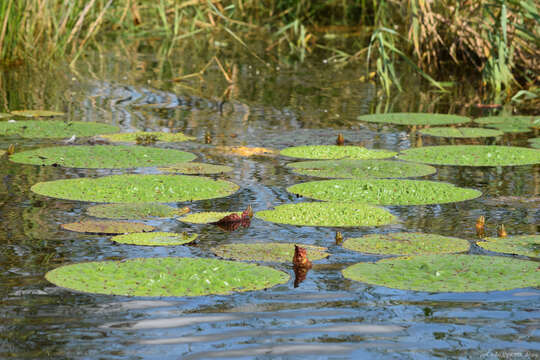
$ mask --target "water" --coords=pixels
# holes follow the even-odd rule
[[[496,200],[501,196],[539,197],[540,173],[538,166],[487,168],[438,166],[438,173],[424,178],[480,189],[484,196],[472,201],[440,205],[387,207],[401,222],[381,228],[350,228],[300,227],[268,223],[254,218],[249,228],[229,233],[212,226],[184,224],[173,219],[147,222],[162,231],[195,232],[201,234],[195,246],[158,247],[154,248],[116,245],[108,240],[108,236],[86,235],[60,230],[59,224],[86,219],[85,209],[92,204],[51,199],[31,194],[29,186],[44,180],[134,172],[153,172],[157,169],[113,170],[67,169],[16,164],[0,159],[0,304],[0,358],[140,359],[279,358],[346,359],[350,358],[397,359],[465,358],[480,359],[540,359],[540,289],[530,288],[487,293],[441,294],[395,290],[343,279],[340,270],[354,263],[378,258],[345,250],[334,242],[335,231],[341,230],[345,238],[380,232],[417,231],[475,239],[475,218],[485,214],[491,235],[495,233],[495,224],[504,223],[510,235],[540,233],[540,210],[537,202],[502,204]],[[293,174],[285,166],[290,160],[274,156],[240,157],[212,151],[216,145],[260,146],[279,149],[292,145],[333,143],[340,131],[352,143],[398,151],[423,144],[470,143],[466,140],[448,140],[416,136],[408,127],[359,123],[356,116],[378,110],[452,112],[476,117],[482,113],[470,105],[473,89],[465,95],[431,93],[417,85],[417,78],[406,81],[411,90],[387,100],[382,99],[373,84],[354,81],[361,75],[357,67],[336,70],[322,61],[293,66],[270,66],[226,52],[223,56],[239,65],[239,80],[228,102],[222,103],[224,90],[229,86],[215,66],[210,67],[204,82],[192,79],[177,83],[170,79],[200,69],[203,55],[192,49],[165,59],[153,55],[146,46],[126,45],[104,53],[92,53],[71,72],[62,67],[48,71],[32,68],[10,69],[2,72],[1,102],[12,108],[47,108],[67,111],[69,119],[119,124],[124,130],[178,130],[197,137],[198,142],[158,145],[195,152],[199,161],[232,166],[236,170],[221,177],[236,183],[242,188],[230,197],[171,206],[190,206],[193,211],[217,211],[240,210],[251,204],[256,211],[285,203],[304,201],[286,192],[286,187],[312,178]],[[43,277],[47,271],[64,264],[95,260],[166,256],[213,256],[208,249],[217,244],[258,241],[290,242],[327,246],[331,257],[317,262],[297,289],[293,286],[294,274],[290,264],[272,265],[292,275],[290,282],[262,291],[192,298],[134,298],[74,293],[49,284]],[[0,138],[0,149],[17,142],[17,150],[54,144],[58,142]],[[526,139],[539,134],[506,135],[497,143],[526,145]],[[470,253],[483,254],[487,252],[473,245]],[[205,134],[211,134],[212,144],[204,144]]]

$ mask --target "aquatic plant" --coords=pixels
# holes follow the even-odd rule
[[[82,137],[92,136],[105,133],[113,133],[119,131],[119,128],[113,125],[91,122],[85,122],[73,121],[67,122],[55,120],[22,120],[24,121],[6,122],[0,122],[0,136],[19,136],[25,138],[65,138],[73,136]]]
[[[471,138],[490,137],[494,137],[503,135],[503,131],[491,129],[476,128],[462,127],[455,128],[451,127],[435,127],[433,128],[421,129],[419,132],[424,135],[436,136],[438,137],[461,138]]]
[[[196,174],[217,174],[229,172],[233,170],[233,168],[228,166],[222,165],[218,165],[210,164],[195,162],[188,162],[186,163],[181,163],[172,165],[165,167],[159,168],[160,171],[171,173],[178,173],[195,175]]]
[[[522,236],[517,236],[493,238],[490,237],[483,239],[484,241],[477,242],[477,245],[487,250],[495,252],[534,257],[540,257],[540,235],[520,235]]]
[[[154,139],[149,143],[160,142],[182,142],[186,141],[195,140],[195,137],[188,136],[182,133],[151,132],[131,132],[127,133],[103,134],[98,136],[112,142],[120,142],[137,143],[139,144],[144,143],[148,143],[150,139]]]
[[[66,114],[62,112],[53,111],[49,110],[13,110],[15,111],[11,111],[11,114],[17,116],[34,118],[35,117],[51,117],[62,116]]]
[[[376,123],[384,123],[400,125],[441,125],[458,124],[470,122],[470,118],[462,116],[449,114],[421,113],[385,113],[381,114],[374,114],[358,116],[357,120]]]
[[[293,257],[295,249],[295,243],[235,243],[233,244],[224,244],[211,248],[211,251],[218,256],[223,258],[236,260],[251,261],[274,262],[289,263]],[[318,246],[306,245],[300,245],[307,250],[308,257],[313,260],[319,260],[330,255],[326,252],[327,248]]]
[[[99,221],[91,220],[84,220],[84,221],[62,224],[61,227],[66,230],[85,233],[108,234],[117,234],[132,233],[153,231],[155,227],[146,224],[135,222],[117,221],[103,220]]]
[[[109,239],[117,243],[126,244],[146,246],[167,246],[182,245],[194,241],[198,236],[198,234],[179,233],[161,232],[147,232],[143,233],[133,233],[115,236]]]
[[[305,146],[299,146],[287,148],[280,151],[281,155],[295,158],[316,159],[381,159],[393,157],[397,153],[386,150],[371,150],[363,147],[355,146],[322,145],[307,145]]]
[[[167,205],[155,203],[120,203],[118,204],[103,204],[91,206],[86,209],[88,215],[100,218],[121,219],[141,219],[164,218],[170,218],[183,215],[190,211],[189,207],[179,208],[175,208]]]
[[[207,224],[219,221],[221,219],[226,216],[233,214],[240,216],[243,212],[199,212],[195,213],[192,213],[182,217],[178,218],[177,220],[188,223],[201,224]]]

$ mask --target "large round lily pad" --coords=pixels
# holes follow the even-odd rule
[[[478,128],[462,127],[455,128],[451,127],[435,127],[433,128],[429,128],[423,129],[419,131],[421,134],[439,137],[460,138],[469,138],[490,137],[494,137],[503,135],[503,131],[491,129]]]
[[[467,240],[433,234],[399,232],[401,233],[377,234],[368,235],[358,238],[349,238],[343,243],[343,247],[357,252],[386,255],[413,255],[436,254],[461,252],[468,251],[470,246]]]
[[[123,168],[146,167],[173,164],[178,162],[189,161],[197,158],[194,154],[182,151],[171,149],[165,149],[142,146],[124,146],[95,145],[91,146],[64,146],[40,148],[16,153],[10,157],[11,161],[19,163],[38,165],[50,165],[55,164],[66,167],[85,168]]]
[[[106,133],[113,133],[119,131],[118,127],[112,125],[92,122],[83,122],[73,121],[69,122],[50,120],[43,121],[31,120],[7,122],[0,122],[0,136],[20,136],[26,138],[65,138],[75,135],[79,137],[86,137]]]
[[[187,208],[179,209],[167,205],[154,203],[121,203],[119,204],[103,204],[91,206],[87,210],[88,215],[100,218],[121,219],[140,219],[163,218],[170,218],[185,214]]]
[[[497,116],[483,117],[475,119],[474,121],[479,124],[484,124],[495,125],[493,124],[501,125],[505,125],[509,127],[519,127],[540,128],[540,116],[535,116],[520,115],[516,116]]]
[[[181,163],[162,168],[159,168],[160,171],[173,173],[194,174],[217,174],[229,172],[233,170],[231,167],[222,165],[217,165],[195,162],[188,162],[184,163]]]
[[[529,139],[529,142],[533,148],[537,148],[540,149],[540,137],[535,138]]]
[[[62,199],[95,202],[132,203],[155,202],[176,202],[201,200],[227,196],[237,191],[239,187],[235,184],[224,180],[214,180],[204,177],[181,175],[115,175],[96,178],[87,178],[67,179],[43,182],[38,183],[31,187],[32,191],[38,194]]]
[[[431,164],[444,165],[475,166],[509,166],[533,164],[540,163],[540,150],[520,147],[488,145],[447,145],[443,146],[432,146],[409,149],[402,152],[399,156],[400,159],[405,160]]]
[[[297,158],[314,159],[381,159],[393,157],[397,153],[386,150],[371,150],[363,147],[357,146],[320,145],[307,145],[305,146],[299,146],[287,148],[280,151],[281,155]]]
[[[191,140],[195,140],[195,138],[181,133],[150,132],[132,132],[128,133],[104,134],[99,136],[113,142],[130,142],[134,143],[140,141],[144,142],[148,139],[161,142],[181,142]]]
[[[294,255],[295,247],[295,243],[236,243],[234,244],[227,244],[216,246],[210,250],[215,254],[223,258],[238,260],[272,262],[280,262],[291,263]],[[306,249],[308,259],[312,261],[321,259],[330,255],[326,252],[327,248],[323,247],[308,245],[299,245]]]
[[[476,243],[481,247],[490,251],[535,257],[540,257],[540,235],[523,235],[521,236],[516,236],[500,238],[486,238],[484,241]]]
[[[197,213],[191,213],[185,216],[179,218],[177,219],[183,222],[198,224],[206,224],[210,223],[217,222],[224,217],[232,214],[236,214],[240,216],[243,212],[199,212]]]
[[[388,113],[386,114],[379,114],[363,115],[358,117],[358,120],[379,123],[386,123],[402,125],[443,125],[465,123],[472,121],[467,117],[449,114],[416,113]]]
[[[405,205],[438,204],[469,200],[480,196],[481,192],[473,189],[461,188],[448,183],[429,181],[384,179],[370,180],[347,179],[343,180],[329,180],[308,182],[295,185],[287,188],[289,192],[310,198],[328,201],[355,201],[373,204],[386,205]]]
[[[191,242],[197,238],[198,234],[179,233],[161,232],[148,232],[144,233],[133,233],[122,235],[118,235],[111,238],[110,240],[118,243],[127,244],[149,246],[169,246],[185,244]]]
[[[304,203],[300,203],[279,205],[272,210],[267,210],[256,212],[255,217],[272,222],[295,225],[306,226],[321,226],[344,227],[367,226],[379,226],[394,223],[397,221],[396,217],[384,209],[366,204],[350,202],[346,203],[336,202],[308,202]]]
[[[25,117],[47,117],[62,116],[66,114],[62,112],[61,112],[46,110],[14,110],[16,111],[11,111],[12,116],[13,115]]]
[[[496,129],[503,132],[504,133],[524,133],[532,131],[532,128],[523,125],[517,124],[509,124],[502,123],[498,124],[488,124],[485,126]]]
[[[87,220],[78,222],[64,224],[60,225],[63,229],[77,232],[103,234],[119,234],[154,231],[154,227],[146,224],[134,222],[114,221],[97,221]]]
[[[394,258],[380,260],[374,263],[366,262],[353,265],[342,271],[344,277],[354,280],[397,289],[433,292],[477,292],[505,290],[535,286],[540,286],[540,279],[537,262],[518,260],[506,257],[452,254],[437,254]]]
[[[342,160],[332,160],[306,161],[291,163],[286,166],[293,169],[296,173],[320,177],[337,178],[393,178],[423,176],[435,173],[436,169],[430,166],[400,161],[378,160],[360,160],[344,159]]]
[[[46,273],[45,278],[56,285],[77,291],[92,293],[132,296],[198,296],[214,294],[228,294],[235,291],[245,291],[265,289],[289,281],[289,275],[285,273],[266,266],[237,262],[213,259],[193,258],[170,258],[140,258],[118,261],[90,262],[63,266]]]

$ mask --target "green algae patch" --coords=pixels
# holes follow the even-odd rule
[[[91,262],[63,266],[48,272],[44,277],[51,283],[72,290],[90,293],[132,296],[199,296],[215,294],[229,294],[233,292],[240,292],[265,289],[280,284],[286,283],[289,279],[289,275],[269,267],[246,263],[213,259],[165,257],[167,258],[139,258],[122,261],[113,261]]]
[[[164,218],[172,218],[186,213],[183,209],[178,209],[167,205],[155,203],[121,203],[119,204],[103,204],[91,206],[87,210],[87,214],[94,217],[116,219],[141,219]]]
[[[36,117],[49,117],[62,116],[66,114],[62,112],[61,112],[46,110],[14,110],[16,111],[11,111],[11,114],[16,116],[27,117],[35,118]]]
[[[470,200],[480,196],[481,192],[473,189],[463,188],[447,183],[431,181],[409,180],[379,179],[370,180],[350,179],[342,180],[328,180],[308,182],[291,186],[286,190],[291,193],[314,199],[328,201],[354,201],[382,205],[407,205],[438,204]]]
[[[401,233],[377,234],[368,235],[358,238],[349,238],[343,243],[343,247],[347,249],[363,253],[386,255],[414,255],[437,254],[461,252],[468,251],[470,246],[467,240],[452,237],[448,237],[435,234],[415,233],[411,233],[399,232]]]
[[[182,245],[194,241],[198,236],[198,234],[179,233],[161,232],[148,232],[144,233],[133,233],[115,236],[109,239],[117,243],[147,246],[167,246]]]
[[[199,212],[197,213],[192,213],[182,217],[178,218],[178,220],[183,222],[197,224],[206,224],[216,222],[228,215],[235,214],[241,216],[242,212]]]
[[[181,163],[172,165],[167,167],[159,168],[160,171],[174,173],[190,174],[194,175],[199,174],[219,174],[229,172],[233,170],[233,168],[228,166],[222,165],[217,165],[195,162],[191,162],[187,163]]]
[[[234,183],[222,180],[215,180],[203,177],[182,175],[140,175],[116,175],[94,178],[65,179],[38,183],[31,187],[32,191],[40,195],[69,200],[96,202],[125,203],[166,202],[177,202],[201,200],[227,196],[237,191],[239,187]]]
[[[385,209],[366,204],[350,202],[346,203],[336,202],[307,202],[305,203],[300,203],[279,205],[272,210],[264,210],[256,213],[254,217],[267,221],[278,223],[302,226],[318,226],[341,227],[372,226],[378,226],[385,225],[397,222],[397,218]]]
[[[503,131],[491,129],[478,128],[462,127],[455,128],[451,127],[435,127],[433,128],[429,128],[423,129],[419,131],[421,134],[439,137],[460,138],[470,138],[491,137],[495,137],[503,135]]]
[[[386,150],[371,150],[363,147],[357,146],[320,145],[307,145],[305,146],[299,146],[286,148],[280,151],[280,154],[286,156],[295,158],[314,159],[380,159],[389,158],[394,156],[398,153]]]
[[[40,148],[16,153],[10,157],[11,161],[18,163],[37,165],[56,165],[65,167],[82,168],[124,168],[147,167],[157,166],[171,164],[183,161],[189,161],[197,158],[194,154],[178,150],[157,148],[142,146],[129,146],[93,145],[91,146],[63,146]]]
[[[182,142],[186,141],[195,140],[195,137],[188,136],[182,133],[176,133],[154,132],[132,132],[128,133],[104,134],[99,136],[112,142],[126,142],[135,143],[142,140],[147,139],[151,139],[155,141],[162,142]]]
[[[37,121],[33,120],[23,120],[25,121],[5,122],[0,122],[0,136],[19,136],[25,138],[63,138],[70,137],[74,135],[78,137],[87,137],[105,133],[113,133],[119,131],[118,127],[112,125],[92,122],[83,122],[73,121],[69,122],[50,120]]]
[[[483,241],[476,243],[481,247],[487,250],[496,252],[535,257],[540,257],[540,235],[524,235],[520,236],[516,236],[500,238],[487,238]]]
[[[353,280],[396,289],[432,292],[477,292],[511,290],[510,289],[540,286],[540,279],[537,262],[519,260],[506,257],[452,254],[438,254],[395,258],[380,260],[374,263],[366,262],[353,265],[342,271],[344,277]]]
[[[540,128],[540,116],[535,116],[519,115],[517,116],[497,116],[483,117],[475,119],[474,122],[479,124],[490,125],[505,125],[509,127],[526,128]]]
[[[440,165],[477,166],[510,166],[535,164],[540,163],[540,150],[521,147],[489,145],[445,145],[443,146],[432,146],[422,147],[405,150],[399,155],[399,159],[410,161]]]
[[[466,123],[472,120],[463,116],[448,114],[418,113],[388,113],[386,114],[375,114],[359,116],[357,119],[363,121],[377,123],[382,123],[402,125],[444,125]]]
[[[154,230],[154,227],[146,224],[134,222],[112,221],[97,221],[87,220],[78,222],[64,224],[60,225],[63,229],[76,232],[102,234],[120,234],[142,232],[149,232]]]
[[[292,263],[295,247],[295,243],[236,243],[234,244],[226,244],[217,246],[211,249],[214,254],[220,257],[229,259],[247,261],[275,262],[284,263]],[[326,252],[327,248],[323,247],[301,244],[300,246],[306,249],[308,259],[312,261],[322,259],[330,255]]]
[[[531,147],[535,148],[540,149],[540,137],[536,138],[533,138],[528,140],[531,145]]]
[[[295,173],[306,175],[328,178],[391,178],[412,177],[429,175],[435,173],[436,169],[431,166],[400,161],[380,160],[359,160],[346,159],[342,160],[334,160],[304,161],[287,164],[287,167],[292,168]]]

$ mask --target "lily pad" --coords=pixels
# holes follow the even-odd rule
[[[66,114],[62,112],[61,112],[46,110],[14,110],[16,111],[11,111],[12,116],[13,115],[25,117],[47,117],[62,116]]]
[[[0,157],[3,156],[6,152],[7,151],[1,150],[0,151]]]
[[[146,224],[134,222],[110,221],[97,221],[87,220],[85,221],[64,224],[60,225],[63,229],[77,232],[103,234],[121,234],[139,232],[146,232],[153,231],[155,227]]]
[[[0,119],[5,118],[12,116],[11,114],[5,113],[0,113]]]
[[[392,258],[380,260],[374,263],[366,262],[353,265],[341,271],[345,278],[391,288],[431,292],[474,292],[497,291],[529,287],[540,286],[540,279],[537,262],[518,260],[506,257],[452,254],[438,254],[432,255]]]
[[[403,125],[443,125],[465,123],[472,121],[467,117],[449,114],[416,113],[388,113],[386,114],[379,114],[363,115],[358,117],[358,120],[377,123],[385,123]]]
[[[233,214],[237,214],[240,216],[243,212],[200,212],[196,213],[192,213],[177,219],[183,222],[198,224],[207,224],[212,223],[218,221],[226,216]]]
[[[16,153],[9,158],[12,162],[37,165],[51,165],[56,164],[64,167],[85,168],[123,168],[146,167],[173,164],[178,162],[189,161],[196,158],[195,154],[172,149],[165,149],[142,146],[129,146],[94,145],[90,146],[64,146],[40,148]]]
[[[137,142],[137,138],[144,137],[151,137],[156,139],[156,141],[163,142],[182,142],[186,141],[195,140],[195,137],[188,136],[182,133],[176,133],[154,132],[132,132],[128,133],[104,134],[99,136],[112,142],[128,142],[133,143]]]
[[[239,187],[234,183],[222,180],[214,180],[204,177],[181,175],[114,175],[97,178],[88,178],[66,179],[36,183],[31,189],[35,193],[46,196],[70,200],[97,202],[128,203],[161,202],[177,202],[201,200],[227,196],[237,191]]]
[[[186,244],[195,240],[198,236],[198,234],[194,234],[190,235],[185,232],[180,234],[167,232],[148,232],[146,233],[133,233],[122,235],[118,235],[111,238],[110,240],[118,243],[127,244],[149,246],[169,246]]]
[[[454,127],[435,127],[433,128],[429,128],[423,129],[419,131],[421,134],[439,137],[460,138],[468,138],[491,137],[495,137],[503,135],[503,131],[491,129],[476,128],[464,127],[452,128]]]
[[[397,153],[386,150],[371,150],[363,147],[357,146],[320,145],[309,145],[305,146],[301,146],[291,147],[281,150],[280,154],[289,157],[311,159],[380,159],[389,158],[395,156]]]
[[[190,162],[188,163],[183,163],[177,164],[162,168],[159,168],[160,171],[167,172],[175,173],[192,174],[217,174],[229,172],[233,170],[230,166],[208,164],[196,162]]]
[[[532,257],[540,257],[540,235],[523,235],[521,236],[516,236],[500,238],[486,238],[485,241],[479,242],[476,244],[487,250],[497,252],[520,255]]]
[[[374,234],[368,235],[358,238],[349,238],[343,243],[343,247],[347,249],[363,253],[387,255],[413,255],[436,254],[460,252],[464,252],[469,250],[469,242],[466,240],[452,237],[448,237],[435,234],[415,233],[411,233],[399,232],[401,233],[379,234]]]
[[[480,196],[481,192],[473,189],[463,188],[447,183],[430,181],[385,179],[371,180],[347,179],[343,180],[329,180],[308,182],[290,186],[287,190],[292,193],[319,200],[332,201],[357,201],[371,204],[388,205],[405,205],[438,204],[469,200]]]
[[[308,202],[304,203],[300,203],[279,205],[272,210],[266,210],[257,212],[254,216],[260,219],[272,222],[303,226],[322,226],[345,227],[368,226],[379,226],[394,223],[397,221],[396,217],[384,209],[366,204],[350,202],[345,203],[337,202]]]
[[[532,147],[535,148],[536,148],[540,149],[540,137],[537,138],[529,139],[529,143],[530,142]]]
[[[408,177],[423,176],[435,173],[436,169],[430,166],[399,161],[375,160],[357,160],[346,159],[342,160],[331,160],[309,161],[297,162],[286,165],[293,169],[295,173],[320,177],[337,178],[391,178]]]
[[[431,146],[408,149],[402,152],[399,156],[400,159],[405,160],[431,164],[444,165],[473,166],[509,166],[533,164],[540,163],[540,150],[521,147],[486,145],[447,145],[443,146]]]
[[[87,210],[88,215],[100,218],[121,219],[140,219],[163,218],[170,218],[182,215],[186,213],[185,209],[189,210],[188,208],[178,209],[167,205],[154,203],[127,203],[121,204],[104,204],[91,206]]]
[[[505,125],[509,128],[513,127],[522,128],[528,127],[529,128],[540,128],[540,116],[535,116],[522,115],[518,116],[497,116],[483,117],[475,119],[474,122],[479,124],[500,125]]]
[[[256,147],[234,146],[219,146],[214,149],[221,154],[227,154],[240,156],[244,157],[257,156],[275,156],[278,152],[277,150],[261,147]]]
[[[65,138],[75,135],[79,137],[86,137],[106,133],[113,133],[119,131],[118,127],[112,125],[92,122],[83,122],[73,121],[69,122],[49,120],[42,121],[28,120],[23,121],[7,122],[0,122],[0,136],[19,136],[25,138]]]
[[[504,133],[524,133],[532,131],[532,128],[517,124],[506,124],[502,123],[500,124],[490,124],[485,126],[496,129],[503,132]]]
[[[48,272],[44,277],[49,281],[58,286],[82,292],[131,296],[198,296],[214,294],[227,294],[237,291],[247,291],[264,289],[289,281],[289,275],[285,273],[266,266],[237,262],[213,259],[167,257],[169,258],[140,258],[118,261],[89,262],[63,266]]]
[[[236,260],[274,262],[291,263],[293,258],[295,247],[295,243],[237,243],[233,244],[227,244],[216,246],[210,250],[218,256],[224,258]],[[300,245],[307,250],[307,256],[309,260],[320,260],[330,255],[326,252],[327,248],[323,247],[308,245]]]

